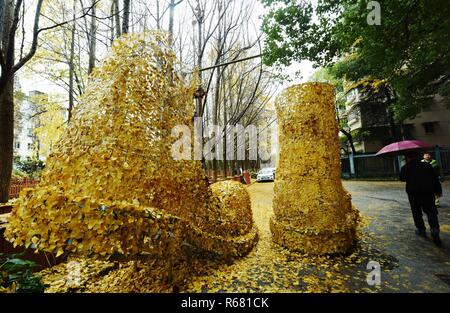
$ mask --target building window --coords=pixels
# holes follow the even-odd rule
[[[20,142],[16,142],[15,144],[15,148],[18,149],[20,149]]]
[[[357,109],[353,109],[348,115],[348,121],[359,121],[359,115],[360,115],[358,110]]]
[[[32,148],[32,143],[28,143],[27,148],[28,146],[28,150],[31,150]]]
[[[434,132],[434,123],[432,122],[427,122],[422,124],[424,128],[426,134],[433,134]]]

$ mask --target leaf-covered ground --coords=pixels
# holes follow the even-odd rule
[[[272,214],[271,201],[273,194],[272,183],[258,183],[249,187],[252,199],[254,218],[260,232],[260,240],[257,246],[247,257],[237,261],[232,265],[216,271],[205,277],[199,277],[191,283],[189,291],[228,292],[356,292],[450,292],[450,287],[445,281],[450,275],[450,255],[448,247],[436,248],[431,241],[416,237],[403,184],[396,182],[344,182],[345,187],[351,192],[354,204],[358,207],[367,221],[362,233],[360,242],[354,253],[346,257],[324,258],[310,258],[289,252],[272,243],[268,220]],[[440,216],[444,245],[450,246],[449,200],[443,198]],[[365,269],[370,260],[379,262],[381,266],[381,284],[377,286],[369,286],[366,281],[369,270]],[[445,191],[450,191],[449,184],[445,183]]]
[[[430,239],[419,238],[414,233],[414,227],[403,184],[398,182],[371,182],[353,181],[343,183],[352,195],[354,203],[366,219],[366,224],[360,235],[360,241],[355,251],[347,256],[313,258],[287,251],[272,242],[269,226],[269,219],[272,213],[273,183],[258,183],[251,185],[248,189],[251,195],[253,215],[261,237],[256,247],[245,257],[230,263],[205,259],[194,259],[190,265],[178,264],[179,270],[190,271],[193,275],[174,289],[183,292],[449,292],[450,264],[450,202],[446,197],[441,200],[440,219],[444,248],[436,248]],[[166,280],[166,265],[164,261],[154,261],[151,266],[140,261],[121,264],[88,260],[81,263],[81,282],[75,289],[67,284],[67,266],[63,264],[51,270],[52,274],[44,276],[47,283],[53,285],[46,291],[117,292],[172,292],[173,288]],[[381,266],[381,284],[377,286],[369,286],[366,281],[367,275],[371,270],[366,269],[368,261],[378,261]],[[450,193],[450,185],[447,181],[444,185],[444,195]]]

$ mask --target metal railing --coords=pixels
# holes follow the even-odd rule
[[[402,163],[399,157],[390,155],[386,156],[375,156],[375,154],[361,154],[359,155],[352,155],[341,157],[341,174],[343,178],[394,178],[398,177],[398,169],[401,168]],[[443,175],[450,175],[450,149],[445,149],[437,147],[434,150],[428,151],[437,161],[440,166],[442,176]]]
[[[375,154],[365,154],[363,155],[357,155],[346,157],[341,158],[341,169],[342,177],[349,178],[383,178],[394,177],[398,176],[398,174],[395,166],[395,162],[398,162],[396,156],[375,156]]]
[[[36,185],[39,181],[39,180],[24,178],[26,179],[20,180],[13,180],[10,187],[10,191],[9,195],[10,199],[18,197],[20,192],[22,189],[32,187]]]

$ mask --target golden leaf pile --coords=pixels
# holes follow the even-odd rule
[[[220,229],[210,230],[215,231],[221,234],[228,232],[230,236],[238,236],[243,235],[251,231],[253,225],[251,205],[250,197],[248,192],[244,185],[235,181],[221,181],[223,182],[218,182],[211,185],[211,189],[213,194],[213,198],[221,213],[222,224]]]
[[[143,252],[176,257],[183,242],[220,254],[230,256],[242,255],[251,250],[257,239],[256,229],[253,224],[246,190],[226,183],[213,187],[215,197],[209,186],[200,161],[174,160],[171,155],[171,146],[176,139],[170,135],[174,125],[190,125],[192,131],[193,99],[196,83],[186,83],[175,69],[176,57],[167,44],[167,37],[157,32],[152,33],[125,35],[114,42],[111,54],[93,74],[90,83],[77,108],[70,123],[48,158],[41,182],[36,188],[23,190],[14,207],[5,235],[16,245],[32,246],[37,249],[56,253],[71,252],[106,255],[116,254],[135,255]],[[233,213],[226,209],[237,210]]]
[[[351,205],[351,197],[343,188],[340,177],[340,164],[338,131],[334,108],[334,87],[328,84],[320,83],[307,83],[293,86],[283,91],[277,99],[276,105],[279,127],[280,156],[274,188],[275,193],[273,203],[275,216],[271,220],[271,229],[274,241],[292,250],[296,250],[312,254],[329,254],[343,252],[347,250],[354,244],[359,212]]]

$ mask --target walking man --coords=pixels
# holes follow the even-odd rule
[[[441,240],[439,234],[438,212],[435,203],[435,195],[442,196],[442,188],[439,179],[431,165],[425,162],[420,162],[418,152],[408,152],[406,155],[406,163],[401,169],[400,176],[400,180],[406,182],[406,191],[411,207],[413,217],[416,228],[416,234],[426,237],[426,229],[422,215],[422,211],[426,213],[431,234],[434,243],[439,246],[441,245]]]

